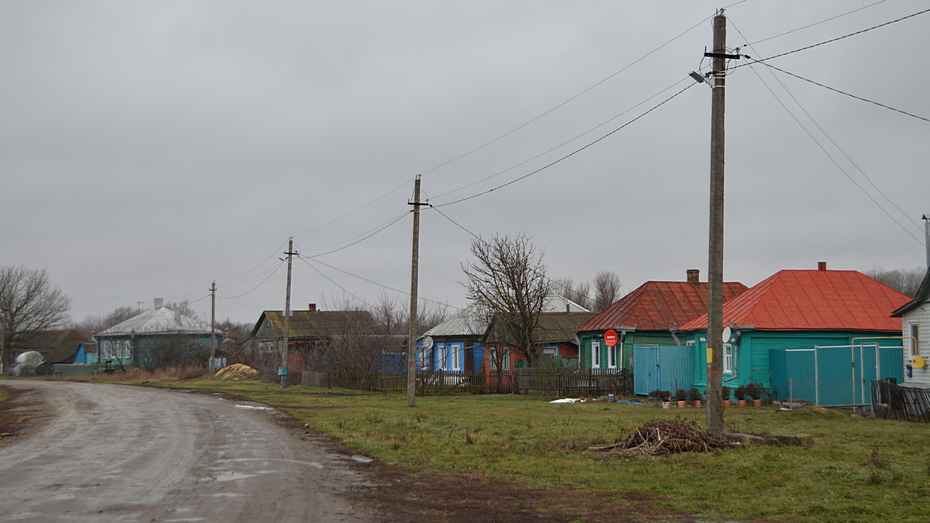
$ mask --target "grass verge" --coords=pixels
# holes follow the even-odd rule
[[[667,457],[603,457],[584,452],[588,447],[620,442],[648,420],[683,418],[704,425],[704,409],[662,409],[656,404],[641,406],[608,403],[550,404],[546,398],[506,395],[417,397],[416,407],[407,408],[405,395],[294,387],[282,391],[277,385],[254,382],[229,382],[203,378],[183,381],[150,379],[144,382],[152,386],[208,389],[227,392],[272,406],[370,456],[408,469],[472,474],[479,478],[496,478],[536,488],[603,494],[605,502],[622,504],[631,499],[658,499],[658,507],[707,519],[758,519],[788,521],[927,521],[925,500],[930,493],[930,457],[926,453],[927,425],[856,417],[850,413],[810,409],[790,413],[778,412],[772,407],[726,409],[726,430],[757,433],[811,433],[815,439],[814,448],[769,446],[703,454],[683,454]]]

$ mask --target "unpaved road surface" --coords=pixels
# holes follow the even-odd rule
[[[352,460],[275,423],[275,412],[219,396],[113,385],[63,382],[4,382],[4,386],[30,389],[19,400],[48,403],[47,416],[33,421],[37,429],[26,437],[6,441],[0,448],[0,521],[186,522],[203,521],[263,521],[338,522],[376,521],[384,518],[373,509],[349,503],[343,494],[370,486],[364,468],[353,464]]]

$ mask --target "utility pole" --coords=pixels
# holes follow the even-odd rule
[[[411,277],[410,308],[409,318],[407,372],[407,407],[415,407],[416,373],[417,305],[418,285],[418,259],[419,223],[420,201],[420,178],[418,174],[415,179],[414,200],[407,203],[413,206],[413,227],[412,250]]]
[[[713,20],[713,47],[710,53],[705,52],[705,56],[712,58],[712,98],[710,192],[708,287],[707,359],[707,408],[706,412],[707,432],[714,435],[723,435],[723,410],[721,394],[722,382],[723,342],[722,338],[723,326],[723,284],[724,196],[725,133],[724,128],[726,59],[735,59],[740,56],[728,54],[726,47],[726,18],[721,8]]]
[[[216,288],[215,281],[213,281],[209,290],[211,294],[211,350],[209,370],[212,372],[217,370],[216,365],[216,337],[215,330],[216,332],[215,319],[215,298]]]
[[[281,378],[281,389],[286,388],[288,368],[289,332],[289,327],[291,311],[290,310],[291,286],[292,262],[292,256],[296,254],[293,250],[293,239],[291,236],[288,241],[287,260],[286,297],[284,316],[284,324],[283,345],[280,350],[281,356],[281,365],[278,372]]]

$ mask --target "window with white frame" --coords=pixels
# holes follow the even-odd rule
[[[558,347],[554,346],[547,346],[543,348],[542,353],[546,355],[558,355]]]
[[[439,361],[439,369],[443,371],[447,370],[447,348],[445,344],[439,344],[437,348],[437,353]]]
[[[462,355],[461,345],[454,344],[451,345],[452,355],[452,370],[457,371],[461,371]]]
[[[909,336],[913,337],[910,339],[911,351],[911,356],[920,356],[919,345],[919,323],[909,323]]]
[[[724,374],[733,374],[733,350],[731,344],[724,344],[723,347],[723,362],[722,360]]]
[[[608,368],[613,369],[617,367],[617,345],[611,346],[607,346],[607,358]]]
[[[591,345],[591,368],[596,369],[600,368],[600,342],[597,340],[592,340]]]
[[[497,363],[498,363],[497,359],[499,355],[498,350],[502,350],[496,347],[491,347],[488,349],[489,353],[489,367],[491,371],[497,371],[498,368]],[[501,360],[501,366],[503,371],[510,371],[509,348],[504,348],[500,354]]]

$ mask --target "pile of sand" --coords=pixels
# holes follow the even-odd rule
[[[258,371],[244,364],[234,364],[223,368],[216,372],[215,377],[222,380],[240,381],[247,380],[254,380],[258,379]]]

